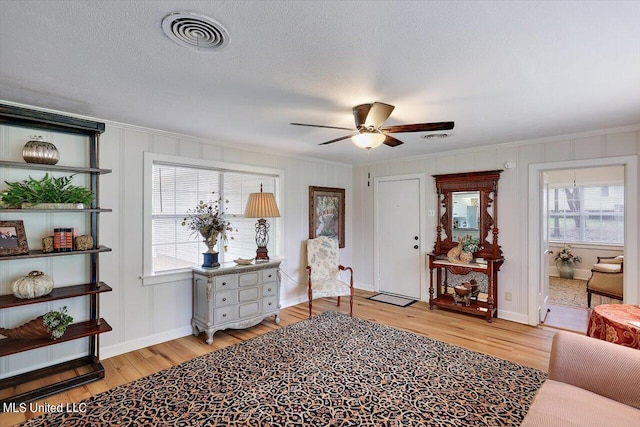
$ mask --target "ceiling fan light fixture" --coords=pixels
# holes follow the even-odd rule
[[[371,133],[367,132],[365,133],[359,133],[352,136],[351,139],[352,141],[357,147],[367,149],[375,148],[381,145],[385,141],[386,137],[383,133]]]

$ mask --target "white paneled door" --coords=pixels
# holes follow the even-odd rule
[[[381,292],[404,296],[416,299],[421,299],[421,281],[423,265],[422,260],[423,247],[421,225],[421,177],[412,175],[407,176],[376,178],[375,183],[375,232],[376,282],[376,289]]]

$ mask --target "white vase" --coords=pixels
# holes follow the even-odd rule
[[[203,236],[204,238],[204,242],[207,246],[208,250],[207,249],[207,253],[219,253],[215,250],[217,242],[219,233],[213,233],[208,237]]]

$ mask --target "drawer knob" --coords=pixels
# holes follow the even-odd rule
[[[268,292],[269,292],[273,289],[270,288],[268,288]]]
[[[268,277],[271,278],[272,276],[273,275],[269,274]]]
[[[223,281],[222,286],[226,286],[226,282],[224,282]]]
[[[225,313],[223,313],[222,317],[226,317],[228,315]]]
[[[272,304],[272,302],[269,302],[268,305],[271,306]]]
[[[224,302],[228,299],[225,298],[223,298],[222,301]]]

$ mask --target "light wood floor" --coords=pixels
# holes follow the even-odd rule
[[[428,303],[419,302],[404,308],[365,299],[372,293],[357,290],[354,305],[354,316],[413,332],[418,334],[542,370],[546,372],[551,344],[555,329],[543,327],[533,327],[499,319],[489,323],[480,318],[442,309],[429,310]],[[105,379],[72,389],[37,402],[55,404],[76,402],[134,380],[215,350],[226,347],[304,319],[308,316],[307,303],[282,309],[280,325],[275,325],[272,316],[250,329],[220,331],[215,334],[213,345],[205,344],[203,333],[198,337],[188,336],[103,360],[106,371]],[[322,299],[313,301],[314,313],[332,310],[348,313],[348,298],[343,298],[342,307],[336,308],[335,299]],[[0,425],[7,426],[22,422],[40,414],[28,413],[0,413]],[[40,385],[46,380],[42,380],[36,384],[25,384],[10,390],[0,390],[0,399]]]

